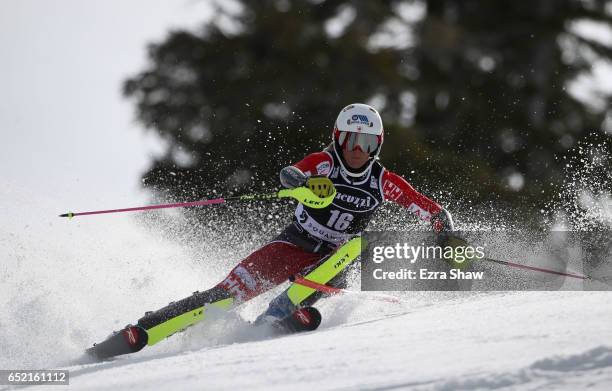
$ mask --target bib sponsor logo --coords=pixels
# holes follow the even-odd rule
[[[379,205],[379,201],[370,193],[364,190],[350,186],[337,184],[336,186],[337,194],[332,204],[344,210],[355,212],[365,212],[373,210]]]
[[[375,176],[371,176],[370,183],[370,188],[374,189],[378,189],[378,180]]]
[[[315,237],[331,243],[338,243],[350,239],[352,235],[339,232],[324,226],[318,222],[311,216],[307,213],[302,204],[299,204],[295,212],[296,217],[300,227],[310,234]]]
[[[335,167],[332,171],[331,175],[330,176],[331,179],[336,179],[338,176],[339,171],[339,167]]]
[[[311,234],[321,239],[331,242],[339,242],[347,237],[341,233],[336,232],[330,229],[324,227],[316,222],[314,219],[310,218],[303,227]]]

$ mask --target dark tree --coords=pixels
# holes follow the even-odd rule
[[[567,94],[567,82],[591,65],[583,51],[610,58],[610,48],[572,33],[570,22],[583,17],[611,24],[604,1],[545,0],[501,3],[472,0],[425,1],[251,1],[242,1],[243,11],[232,15],[220,8],[218,18],[199,32],[174,31],[162,42],[150,46],[148,68],[124,83],[124,93],[136,101],[138,119],[168,142],[167,154],[156,160],[144,177],[144,185],[182,197],[210,195],[212,189],[224,191],[277,187],[277,170],[328,143],[336,114],[345,104],[369,100],[381,109],[387,134],[382,156],[384,163],[432,191],[452,187],[456,193],[474,199],[513,198],[517,194],[533,200],[556,179],[560,163],[554,157],[567,151],[576,139],[600,127],[604,113],[592,111]],[[421,18],[410,16],[426,9]]]
[[[561,180],[562,160],[558,157],[571,149],[580,139],[593,132],[599,133],[606,112],[594,112],[567,93],[568,83],[579,74],[590,70],[589,54],[612,59],[612,49],[573,32],[572,21],[586,19],[605,23],[612,28],[612,16],[605,11],[606,1],[594,2],[546,0],[504,3],[473,0],[456,1],[428,1],[428,15],[419,26],[420,44],[413,49],[413,66],[418,72],[416,95],[418,99],[415,122],[418,133],[432,146],[449,147],[466,158],[481,161],[475,166],[449,167],[451,171],[474,170],[492,166],[496,176],[482,178],[485,184],[493,180],[502,185],[511,182],[515,189],[536,200],[542,200],[542,191],[548,196]]]

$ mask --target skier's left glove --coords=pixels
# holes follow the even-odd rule
[[[439,234],[439,233],[453,231],[454,229],[454,225],[451,214],[445,209],[443,207],[436,215],[432,216],[431,221],[432,227],[435,232]]]

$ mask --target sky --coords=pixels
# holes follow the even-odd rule
[[[146,44],[163,38],[170,28],[195,28],[212,15],[210,4],[201,0],[116,0],[94,1],[68,0],[1,0],[0,5],[0,141],[0,187],[8,184],[48,197],[72,202],[70,207],[123,207],[127,203],[146,200],[145,193],[140,190],[139,179],[151,160],[151,155],[161,151],[161,143],[152,133],[147,136],[135,119],[134,104],[121,96],[121,81],[143,69],[146,63]]]

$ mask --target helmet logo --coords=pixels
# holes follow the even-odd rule
[[[362,124],[366,125],[373,126],[373,123],[371,123],[366,115],[363,115],[353,114],[349,120],[347,120],[347,125],[356,124]]]

